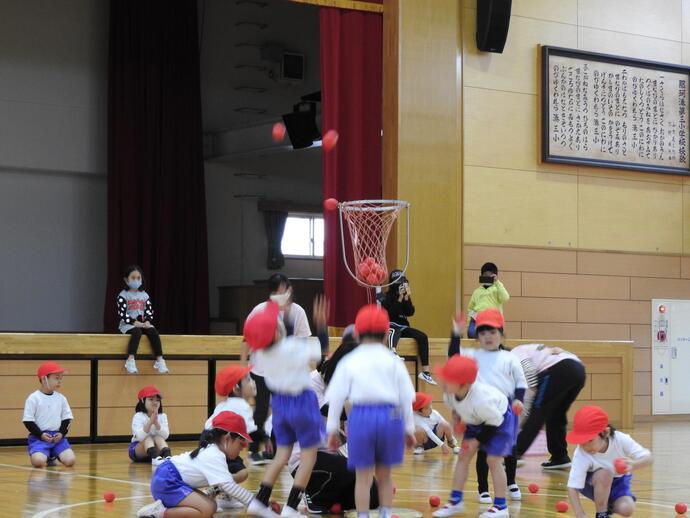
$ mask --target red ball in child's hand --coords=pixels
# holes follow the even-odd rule
[[[523,408],[522,405],[518,404],[517,402],[513,402],[512,407],[513,412],[516,416],[520,416],[522,412]]]
[[[336,145],[339,139],[339,135],[337,131],[333,129],[331,129],[324,134],[322,138],[322,146],[325,151],[331,151]]]
[[[330,511],[332,514],[340,514],[342,511],[342,507],[340,503],[334,503],[331,508]]]
[[[540,488],[538,484],[534,483],[530,483],[532,484],[529,484],[528,489],[530,493],[536,493],[538,492]]]
[[[273,125],[272,130],[272,137],[273,141],[277,143],[283,141],[284,137],[285,137],[286,129],[285,125],[281,122],[278,122]]]
[[[103,494],[103,499],[107,502],[109,503],[114,501],[116,497],[115,493],[111,492],[112,491],[108,491]]]
[[[687,504],[685,503],[680,502],[675,505],[675,510],[677,514],[685,514],[688,508]]]
[[[628,468],[628,464],[626,460],[622,458],[618,458],[614,461],[614,465],[615,471],[619,474],[623,474],[627,472]]]
[[[431,507],[437,507],[440,505],[441,501],[440,497],[435,495],[433,495],[429,497],[429,503]]]
[[[557,512],[562,513],[563,513],[567,512],[569,508],[569,504],[565,501],[562,500],[557,502],[555,507]]]
[[[277,514],[281,514],[282,510],[282,505],[275,501],[273,501],[270,503],[270,507],[273,512]]]

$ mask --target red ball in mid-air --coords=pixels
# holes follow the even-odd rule
[[[429,497],[429,503],[431,507],[436,507],[440,506],[441,502],[441,500],[439,496],[433,495]]]
[[[284,138],[286,133],[286,127],[282,122],[278,122],[273,125],[272,130],[272,138],[275,143],[282,142]]]
[[[322,146],[324,150],[328,152],[335,148],[339,138],[339,135],[337,131],[333,129],[331,129],[324,134],[322,138]]]
[[[327,211],[332,211],[336,210],[338,206],[338,202],[337,199],[333,198],[329,198],[324,201],[324,209]]]
[[[688,508],[687,504],[685,503],[680,502],[675,505],[675,510],[677,514],[685,514]]]
[[[538,484],[534,483],[530,483],[532,484],[529,484],[528,489],[530,493],[536,493],[538,492],[540,488]]]
[[[116,496],[113,492],[109,491],[108,491],[103,494],[103,499],[107,502],[109,503],[114,501],[116,497]]]
[[[557,502],[555,507],[557,512],[562,513],[563,513],[567,512],[569,508],[569,504],[565,501],[562,500]]]

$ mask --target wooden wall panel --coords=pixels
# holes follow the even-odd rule
[[[630,298],[630,279],[626,277],[591,275],[534,273],[526,272],[522,274],[522,295],[526,297],[551,297],[597,299],[621,299],[626,300]]]
[[[23,409],[14,409],[0,408],[0,422],[3,424],[0,428],[0,440],[5,439],[16,439],[20,438],[24,439],[28,436],[28,432],[22,422]],[[90,410],[87,408],[72,408],[74,418],[68,437],[88,437],[90,426]]]
[[[464,267],[468,269],[477,270],[487,261],[495,262],[500,271],[527,272],[577,273],[577,255],[575,251],[509,247],[499,247],[471,244],[465,244],[464,251]]]
[[[573,322],[577,321],[577,305],[575,299],[547,298],[511,297],[509,303],[504,306],[504,314],[506,319],[514,321],[568,322]]]
[[[679,299],[686,299],[690,298],[690,280],[649,278],[631,278],[631,300],[648,300],[656,298]]]
[[[196,406],[168,406],[164,401],[164,411],[168,417],[171,434],[200,434],[208,417],[204,398],[204,404]],[[134,406],[130,408],[125,407],[115,408],[99,408],[98,419],[99,437],[132,435],[131,423],[134,412]]]
[[[618,323],[643,324],[650,321],[650,315],[651,307],[649,301],[631,301],[599,300],[577,299],[578,320],[582,322],[601,323]]]
[[[630,334],[630,326],[623,324],[597,324],[575,323],[555,323],[533,322],[522,322],[522,338],[529,339],[567,340],[618,341],[626,341],[631,339]]]
[[[652,277],[675,278],[680,277],[680,258],[676,256],[632,254],[622,253],[577,251],[577,273],[582,274],[611,275],[619,275],[635,277]]]

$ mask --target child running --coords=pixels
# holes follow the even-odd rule
[[[171,451],[166,441],[170,433],[167,416],[163,411],[162,402],[162,394],[155,386],[150,385],[141,389],[138,393],[138,400],[132,420],[132,431],[133,435],[128,450],[129,457],[133,462],[144,463],[149,463],[158,458],[164,459],[171,456]]]
[[[341,359],[327,388],[326,395],[329,405],[327,428],[329,436],[329,445],[333,450],[340,445],[339,432],[341,415],[346,399],[353,405],[348,418],[348,467],[356,472],[355,501],[358,518],[368,517],[370,503],[370,490],[375,474],[378,485],[380,506],[379,513],[380,518],[390,518],[393,496],[391,467],[402,462],[405,446],[411,448],[415,446],[412,406],[414,398],[414,389],[403,363],[382,343],[389,328],[388,312],[376,305],[368,305],[359,310],[355,323],[355,329],[361,344]]]
[[[227,460],[236,458],[251,440],[247,432],[244,419],[236,413],[223,411],[214,418],[211,430],[206,431],[199,442],[199,447],[193,451],[171,457],[158,466],[151,479],[151,493],[156,501],[140,509],[137,513],[137,517],[163,518],[210,518],[216,512],[217,504],[213,498],[196,489],[211,486],[222,492],[229,498],[234,498],[248,506],[248,513],[266,518],[277,518],[277,515],[260,502],[248,491],[237,484],[233,479],[227,468]]]
[[[317,450],[325,435],[325,429],[317,398],[311,387],[311,364],[321,360],[323,341],[327,347],[326,321],[328,308],[325,299],[317,297],[314,304],[314,319],[321,344],[317,341],[294,336],[286,337],[286,328],[279,317],[280,307],[275,301],[268,301],[263,309],[252,314],[245,323],[244,332],[245,341],[253,351],[263,369],[266,386],[272,393],[272,426],[277,446],[275,457],[266,470],[257,494],[257,500],[267,507],[275,483],[282,469],[288,462],[295,442],[299,443],[301,450],[301,461],[281,516],[300,517],[297,509],[309,480],[317,455]]]
[[[516,422],[507,398],[502,392],[490,385],[477,381],[478,367],[476,360],[466,356],[454,355],[436,372],[443,383],[444,400],[459,421],[466,426],[463,443],[463,451],[456,465],[453,481],[453,486],[448,503],[432,514],[437,518],[443,518],[464,512],[463,491],[468,475],[469,464],[477,451],[482,449],[487,455],[487,462],[492,476],[495,493],[493,504],[484,512],[480,514],[480,518],[505,518],[509,516],[506,499],[507,488],[505,471],[502,464],[504,457],[510,454],[514,444]]]
[[[449,444],[454,454],[460,453],[460,448],[449,424],[438,411],[434,410],[432,406],[432,396],[429,394],[417,391],[413,405],[415,429],[415,436],[418,446],[414,449],[414,454],[422,454],[427,450],[440,446],[443,454],[448,454],[450,451]],[[444,441],[448,442],[447,446]]]
[[[653,460],[650,451],[643,447],[627,434],[617,431],[610,425],[608,416],[604,410],[596,406],[584,406],[574,416],[573,429],[566,437],[568,443],[577,445],[573,458],[568,483],[568,495],[574,512],[577,518],[587,518],[578,496],[581,494],[594,501],[596,509],[596,518],[609,518],[614,512],[623,516],[631,516],[635,509],[635,497],[631,490],[632,471],[651,465]]]
[[[59,391],[65,370],[58,364],[53,362],[47,362],[39,366],[37,374],[41,387],[26,398],[22,421],[29,432],[28,441],[28,448],[32,466],[36,468],[43,468],[49,465],[53,465],[55,458],[68,468],[75,464],[75,454],[66,438],[73,416],[66,398]]]

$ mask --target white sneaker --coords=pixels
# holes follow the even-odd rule
[[[458,454],[460,454],[461,450],[460,446],[454,446],[452,449],[453,453],[457,455]]]
[[[290,507],[287,504],[283,506],[282,511],[280,515],[281,517],[292,518],[300,518],[303,516],[298,511]]]
[[[426,372],[421,372],[418,376],[418,378],[422,380],[431,385],[437,385],[437,383],[433,378],[430,373]]]
[[[424,454],[424,450],[425,451],[423,447],[416,447],[413,452],[414,455],[417,455]]]
[[[479,503],[485,504],[489,504],[493,503],[493,501],[491,496],[489,492],[482,492],[484,493],[479,493],[478,498]]]
[[[125,368],[129,374],[137,374],[138,370],[136,366],[136,362],[133,358],[131,359],[127,359],[124,365]]]
[[[518,485],[517,484],[513,484],[513,485],[508,486],[508,495],[510,499],[510,500],[519,501],[521,500],[521,492]]]
[[[216,499],[218,510],[233,510],[244,509],[245,505],[241,502],[233,498],[225,497],[220,497]]]
[[[161,358],[160,360],[156,360],[154,363],[153,368],[157,370],[160,374],[165,374],[169,373],[169,369],[167,367],[165,360]]]
[[[258,516],[265,518],[278,518],[279,515],[275,513],[268,507],[264,506],[261,502],[254,498],[247,507],[247,514]]]
[[[141,508],[137,513],[137,517],[142,518],[163,518],[166,509],[160,500],[158,500],[153,503],[147,505]]]
[[[509,511],[507,507],[504,509],[499,509],[494,506],[492,506],[484,512],[479,515],[479,518],[509,518]]]
[[[460,502],[456,504],[446,503],[439,509],[432,514],[433,517],[438,518],[443,518],[452,516],[456,514],[464,512],[464,502]]]
[[[161,464],[166,460],[168,459],[161,456],[159,456],[151,460],[151,462],[152,466],[157,467]]]

